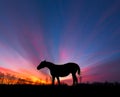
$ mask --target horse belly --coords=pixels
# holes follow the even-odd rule
[[[57,66],[51,71],[52,75],[60,77],[63,77],[69,75],[71,73],[69,69],[68,71],[68,67],[67,69],[66,66]]]
[[[57,74],[61,77],[63,77],[69,75],[69,72],[62,72],[62,71]]]

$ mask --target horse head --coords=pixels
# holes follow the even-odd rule
[[[39,64],[37,68],[38,70],[42,68],[46,67],[46,60],[43,61]]]

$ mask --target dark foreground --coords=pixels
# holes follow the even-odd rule
[[[114,83],[95,83],[93,84],[79,84],[75,86],[71,86],[63,85],[59,86],[55,85],[57,86],[47,85],[0,85],[0,97],[6,97],[11,96],[18,97],[22,96],[21,97],[25,96],[28,97],[66,97],[64,96],[69,97],[79,97],[88,96],[92,97],[92,96],[96,97],[101,96],[109,96],[113,95],[119,97],[120,97],[120,84],[116,83],[112,84]]]

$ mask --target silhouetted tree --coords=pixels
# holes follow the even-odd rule
[[[79,76],[79,83],[82,83],[82,76]]]
[[[4,82],[4,73],[0,72],[0,84],[3,84]]]

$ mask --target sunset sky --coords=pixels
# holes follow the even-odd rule
[[[60,65],[69,62],[73,62],[77,63],[81,67],[83,82],[90,81],[88,82],[101,81],[99,82],[108,81],[120,81],[120,0],[0,0],[0,67],[9,69],[23,74],[35,76],[44,80],[49,76],[49,70],[46,68],[40,71],[39,72],[36,68],[41,61],[46,59],[46,60]],[[70,81],[71,76],[67,76],[69,77],[62,78]]]

